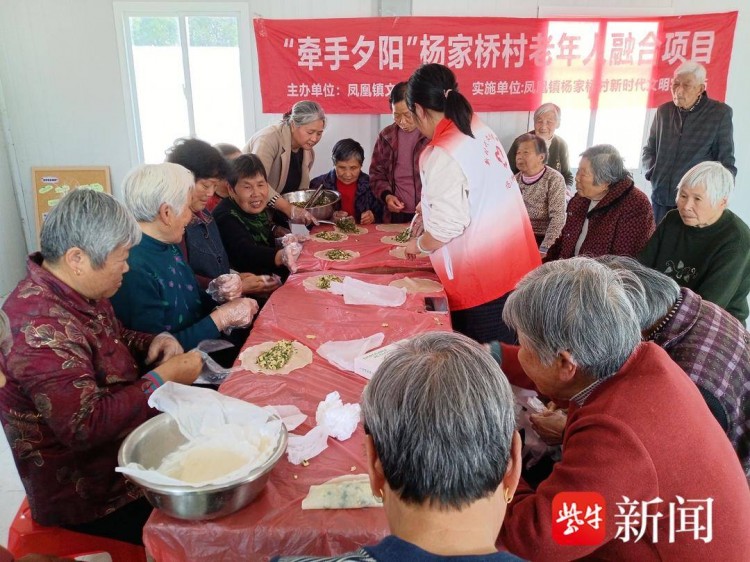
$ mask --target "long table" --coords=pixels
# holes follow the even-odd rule
[[[193,522],[177,520],[155,510],[144,530],[144,541],[149,551],[158,562],[217,560],[267,560],[275,554],[300,554],[323,555],[341,554],[363,545],[376,543],[387,534],[387,523],[382,508],[301,511],[301,502],[311,486],[345,474],[366,473],[363,429],[360,423],[353,436],[342,443],[329,437],[327,449],[311,460],[308,467],[291,465],[285,455],[273,471],[265,489],[251,505],[236,513],[215,521]],[[245,347],[281,339],[296,339],[315,351],[325,341],[355,339],[381,332],[385,334],[384,345],[424,332],[451,329],[449,314],[424,311],[424,294],[408,294],[406,303],[397,308],[345,305],[342,297],[327,292],[307,290],[303,284],[304,278],[319,275],[319,271],[292,275],[283,287],[274,292],[256,320]],[[367,380],[353,373],[342,371],[314,352],[313,364],[287,375],[271,376],[244,371],[236,372],[221,385],[220,392],[260,405],[295,405],[309,417],[294,433],[304,434],[315,426],[315,410],[329,392],[338,391],[345,403],[358,402]],[[413,272],[385,275],[352,272],[345,274],[368,282],[386,284],[392,280],[407,276],[438,280],[432,272]]]

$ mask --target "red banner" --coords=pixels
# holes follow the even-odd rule
[[[420,64],[436,62],[447,65],[456,73],[461,90],[477,111],[532,111],[544,101],[554,101],[567,107],[655,107],[671,99],[670,84],[675,68],[688,59],[706,66],[709,95],[723,102],[737,16],[737,11],[730,13],[649,18],[553,19],[424,17],[319,19],[315,20],[254,20],[264,112],[285,112],[298,100],[309,99],[319,101],[328,113],[389,113],[387,97],[395,83],[406,80]]]

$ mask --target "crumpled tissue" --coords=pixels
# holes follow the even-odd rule
[[[278,444],[283,428],[279,419],[269,417],[269,411],[241,400],[222,395],[212,390],[167,382],[150,396],[149,405],[172,416],[177,423],[180,431],[187,441],[175,451],[166,456],[159,467],[145,467],[134,462],[122,467],[117,467],[116,471],[153,483],[196,487],[226,483],[247,475],[271,457]],[[186,481],[176,477],[183,461],[189,457],[200,458],[218,452],[230,455],[237,455],[244,460],[231,471],[205,480]]]
[[[354,363],[356,358],[381,345],[385,336],[381,331],[368,337],[354,340],[334,341],[329,341],[324,343],[318,348],[317,353],[338,368],[354,372]]]
[[[270,405],[263,408],[266,410],[277,415],[284,424],[289,432],[291,432],[302,424],[307,419],[307,415],[301,412],[298,407],[291,405]]]
[[[382,285],[369,283],[345,276],[342,282],[332,282],[329,291],[334,294],[343,295],[345,304],[362,305],[373,305],[395,307],[402,305],[406,299],[407,292],[405,288],[394,287],[389,285]]]
[[[355,431],[360,418],[360,404],[343,404],[338,392],[334,391],[326,396],[325,400],[319,403],[316,414],[317,426],[304,435],[289,434],[287,452],[289,462],[296,465],[315,457],[327,448],[327,442],[329,435],[341,441],[348,439]]]

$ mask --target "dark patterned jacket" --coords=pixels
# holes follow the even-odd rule
[[[116,318],[108,299],[93,301],[85,298],[41,267],[41,255],[30,256],[27,274],[2,306],[11,321],[12,348],[4,355],[0,355],[0,368],[7,377],[7,385],[0,390],[0,416],[17,468],[26,491],[34,520],[43,525],[72,525],[92,521],[140,497],[140,491],[115,470],[119,445],[129,432],[158,412],[146,403],[153,383],[147,378],[141,378],[137,361],[143,358],[154,336],[125,329]]]
[[[646,244],[655,230],[655,226],[652,208],[647,196],[633,184],[632,178],[625,178],[611,186],[608,193],[592,210],[588,211],[591,201],[578,195],[574,196],[568,203],[566,222],[561,235],[549,249],[544,262],[573,257],[576,245],[587,216],[589,220],[587,235],[580,249],[579,255],[593,257],[610,254],[635,257]]]

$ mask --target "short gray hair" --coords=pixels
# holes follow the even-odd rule
[[[531,349],[544,365],[551,365],[562,351],[568,351],[580,370],[598,379],[603,379],[615,374],[622,366],[640,341],[641,335],[635,311],[618,275],[607,267],[589,258],[579,257],[546,263],[526,275],[508,299],[503,312],[503,321],[525,337]]]
[[[720,163],[712,161],[704,161],[694,166],[686,172],[678,184],[676,200],[679,198],[679,191],[681,188],[690,189],[705,186],[706,192],[712,205],[715,206],[725,198],[728,200],[730,194],[734,187],[734,178],[729,170]]]
[[[463,335],[446,332],[431,332],[413,338],[403,343],[384,360],[363,392],[362,407],[365,429],[372,437],[389,486],[407,503],[460,509],[495,492],[503,479],[508,465],[515,426],[513,396],[508,382],[495,360],[477,343]]]
[[[9,319],[4,311],[0,309],[0,354],[7,355],[12,344],[12,339]]]
[[[283,122],[291,124],[292,123],[297,127],[299,127],[318,120],[322,120],[325,128],[326,120],[325,112],[317,102],[304,100],[295,103],[291,110],[283,116]]]
[[[43,223],[40,238],[40,248],[43,259],[50,263],[55,263],[70,249],[76,247],[83,251],[90,259],[93,269],[101,268],[111,252],[121,246],[132,247],[141,241],[141,230],[128,209],[110,195],[85,188],[79,188],[65,195],[49,213]]]
[[[194,185],[194,176],[189,170],[179,164],[165,163],[141,165],[132,170],[124,180],[122,186],[124,202],[139,222],[152,222],[157,217],[161,205],[167,204],[178,214],[182,212],[189,201],[189,195]]]
[[[561,110],[559,106],[553,103],[544,103],[535,110],[533,118],[535,122],[541,115],[546,113],[551,112],[555,115],[556,123],[556,127],[559,127],[561,122]]]
[[[706,68],[702,65],[693,61],[685,61],[675,70],[673,76],[675,77],[682,74],[693,74],[698,84],[705,84],[707,75]]]
[[[587,158],[591,163],[595,184],[613,184],[631,176],[630,175],[618,150],[613,146],[608,144],[593,145],[580,154],[582,158]]]
[[[635,259],[624,256],[607,255],[593,258],[618,273],[626,290],[631,297],[631,302],[638,317],[641,331],[645,331],[652,327],[667,314],[680,296],[680,286],[671,278],[640,263]]]

